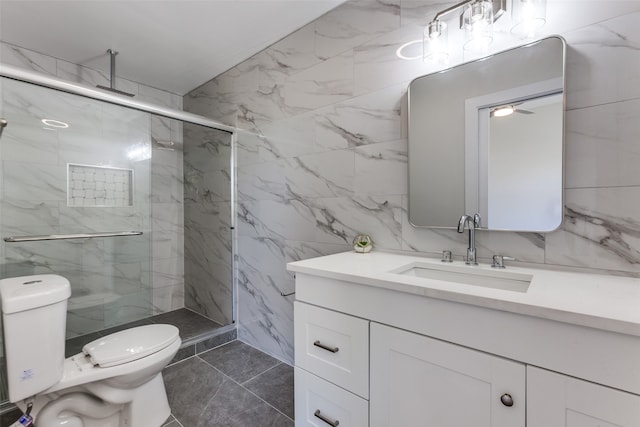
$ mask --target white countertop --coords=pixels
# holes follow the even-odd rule
[[[367,254],[348,252],[300,261],[287,264],[287,270],[296,272],[440,299],[506,311],[631,335],[640,336],[640,279],[596,274],[590,274],[508,266],[503,270],[492,269],[488,263],[469,267],[461,261],[443,263],[436,259],[373,251]],[[413,263],[430,264],[437,269],[444,265],[462,269],[470,269],[479,274],[497,275],[514,273],[532,275],[532,280],[526,292],[505,290],[399,274],[392,272]]]

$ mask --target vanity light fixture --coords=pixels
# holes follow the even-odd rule
[[[460,19],[460,28],[465,30],[465,43],[464,48],[470,50],[484,50],[491,43],[493,36],[493,22],[501,16],[506,9],[506,0],[465,0],[437,13],[425,28],[423,39],[423,59],[427,61],[446,62],[449,55],[447,33],[447,24],[442,21],[443,17],[453,12],[463,9]]]
[[[513,25],[511,29],[511,33],[522,38],[531,38],[535,36],[539,30],[546,22],[546,10],[547,0],[513,0],[512,5],[512,21]]]

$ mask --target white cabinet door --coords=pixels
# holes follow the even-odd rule
[[[527,397],[528,401],[527,422],[527,427],[640,427],[640,396],[588,382],[538,368],[529,366],[527,370]]]
[[[379,324],[371,323],[370,427],[525,427],[525,365],[459,346]]]

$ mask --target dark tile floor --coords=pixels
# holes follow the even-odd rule
[[[166,427],[210,427],[293,427],[294,406],[293,397],[293,368],[250,346],[239,341],[233,341],[217,348],[190,357],[165,368],[163,375],[173,416],[167,422]]]

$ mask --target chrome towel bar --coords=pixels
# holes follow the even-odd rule
[[[87,233],[72,234],[50,235],[15,236],[3,238],[4,242],[26,242],[35,241],[58,240],[71,239],[94,238],[112,237],[129,236],[141,235],[144,233],[140,231],[122,231],[118,232],[109,232]]]

